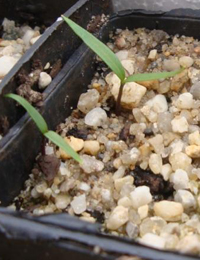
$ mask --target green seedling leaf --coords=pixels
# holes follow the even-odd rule
[[[90,33],[65,16],[62,16],[63,19],[71,28],[83,41],[86,45],[96,53],[107,65],[121,80],[123,82],[125,78],[125,72],[123,67],[121,63],[115,54],[104,44],[95,37]]]
[[[64,141],[62,137],[55,132],[53,131],[49,131],[44,134],[45,136],[46,137],[51,141],[62,149],[74,159],[78,162],[81,163],[82,161],[79,155]]]
[[[44,119],[41,115],[27,100],[20,96],[15,94],[6,94],[5,97],[11,98],[18,102],[19,104],[23,106],[30,116],[37,126],[40,131],[44,134],[44,133],[48,132],[48,127]]]
[[[124,83],[133,82],[148,81],[152,80],[161,79],[172,77],[180,73],[185,69],[183,68],[175,71],[169,72],[147,73],[137,74],[135,74],[128,77],[124,82]]]

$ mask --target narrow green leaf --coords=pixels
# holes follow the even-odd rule
[[[61,16],[64,20],[78,36],[82,39],[84,43],[98,55],[107,65],[121,80],[122,82],[125,78],[125,72],[123,67],[121,63],[115,54],[104,44],[95,37],[90,33],[65,16]]]
[[[11,98],[13,99],[23,106],[28,113],[39,129],[43,134],[47,132],[48,131],[48,127],[44,119],[41,115],[27,100],[20,96],[15,94],[6,94],[5,97]]]
[[[137,74],[135,74],[128,77],[124,82],[124,83],[133,82],[148,81],[152,80],[168,78],[168,77],[172,77],[180,73],[185,69],[183,68],[175,71],[169,72],[147,73]]]
[[[78,162],[81,163],[82,161],[79,155],[66,143],[62,137],[55,132],[53,131],[49,131],[44,134],[45,136],[46,137],[55,144],[62,149],[67,153],[74,159]]]

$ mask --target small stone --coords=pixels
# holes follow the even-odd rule
[[[180,95],[179,96],[176,102],[176,106],[181,109],[192,109],[194,104],[194,102],[192,94],[188,93],[184,93]]]
[[[59,209],[65,209],[70,203],[70,197],[68,195],[64,194],[60,194],[56,196],[55,200],[55,204],[58,210]]]
[[[85,124],[91,126],[97,126],[95,127],[101,126],[105,123],[107,122],[107,115],[105,111],[101,108],[98,107],[93,109],[85,116]]]
[[[157,51],[158,50],[154,49],[152,50],[151,50],[149,54],[148,59],[153,60],[155,60],[157,55]]]
[[[188,140],[190,145],[195,145],[200,146],[200,135],[199,131],[196,131],[194,132],[190,134],[189,133]]]
[[[121,49],[125,47],[126,43],[125,39],[123,38],[125,37],[118,37],[115,42],[116,45],[118,49]]]
[[[81,182],[79,186],[79,189],[83,191],[87,192],[91,189],[90,185],[86,184],[88,183],[82,182]]]
[[[191,234],[187,235],[180,240],[176,248],[178,250],[183,253],[188,254],[199,254],[200,250],[199,243],[200,245],[200,239],[199,235],[194,234]]]
[[[114,54],[118,57],[118,58],[120,61],[125,60],[128,58],[128,51],[126,50],[122,50]]]
[[[52,80],[51,76],[45,72],[41,72],[40,74],[39,81],[39,88],[42,89],[46,88],[51,82]]]
[[[0,57],[0,79],[1,79],[11,70],[13,66],[17,63],[18,59],[15,58],[10,56],[4,56]]]
[[[120,192],[122,188],[125,184],[128,184],[133,185],[134,179],[132,176],[124,176],[126,177],[116,179],[114,182],[115,188],[118,192]]]
[[[181,203],[170,201],[166,201],[162,200],[164,201],[156,202],[154,205],[154,211],[157,216],[159,216],[167,221],[177,221],[181,220],[181,218],[183,211],[183,207]]]
[[[72,136],[68,136],[70,137],[65,137],[64,139],[67,144],[70,145],[70,146],[73,150],[77,152],[83,149],[84,145],[84,141],[82,139],[76,138]],[[66,160],[72,157],[60,148],[59,150],[60,152],[60,157],[64,160]]]
[[[128,237],[132,239],[137,238],[139,231],[138,226],[132,222],[130,221],[129,221],[126,226],[126,232],[128,236]],[[127,260],[129,260],[128,258]],[[137,260],[136,258],[135,260]]]
[[[102,201],[105,202],[109,202],[111,199],[111,191],[108,189],[103,188],[101,191]]]
[[[185,117],[175,117],[172,121],[171,123],[173,132],[179,133],[183,133],[188,132],[188,130],[189,126],[187,121]]]
[[[120,158],[123,163],[123,164],[128,165],[134,165],[136,164],[138,160],[140,155],[140,151],[136,148],[134,147],[129,151],[125,150],[122,154]]]
[[[133,75],[134,71],[134,67],[135,63],[133,60],[123,60],[121,61],[122,65],[126,71],[128,75],[127,76]]]
[[[173,171],[177,171],[175,170],[180,169],[187,170],[189,166],[190,166],[192,162],[191,158],[186,155],[185,153],[181,152],[169,156],[169,161],[172,167]]]
[[[200,146],[194,145],[189,145],[191,146],[187,146],[185,149],[186,154],[190,157],[193,158],[199,158],[200,156]]]
[[[41,193],[38,193],[36,189],[37,188],[33,188],[31,191],[31,197],[36,199],[40,197],[41,195]]]
[[[161,175],[162,175],[165,181],[168,181],[171,173],[172,173],[172,168],[170,164],[164,164],[162,167],[161,171]]]
[[[164,113],[160,113],[159,112],[157,121],[158,129],[159,129],[161,133],[170,132],[172,132],[172,127],[171,122],[173,118],[173,114],[169,112],[162,112]]]
[[[180,69],[180,65],[178,61],[174,60],[164,60],[163,65],[163,69],[169,71],[175,71]]]
[[[140,217],[141,221],[142,220],[148,216],[149,206],[147,205],[145,205],[138,208],[138,213]]]
[[[128,208],[126,208],[122,206],[117,206],[112,212],[108,220],[107,221],[107,228],[111,230],[116,230],[120,227],[124,225],[128,220],[129,219],[128,210],[129,212]]]
[[[82,162],[80,165],[81,168],[83,169],[85,173],[89,173],[88,174],[102,171],[104,167],[104,163],[98,160],[94,157],[87,155],[83,155],[81,156]]]
[[[80,214],[86,211],[86,206],[87,208],[86,202],[86,198],[85,194],[82,195],[74,197],[73,201],[71,203],[72,208],[75,214],[79,215]]]
[[[142,98],[146,92],[146,88],[134,82],[129,82],[131,83],[126,83],[123,88],[123,92],[121,100],[121,104],[124,108],[131,109],[132,109],[137,106],[140,102]],[[114,96],[115,100],[117,100],[118,95],[120,87],[119,85],[114,85],[111,90],[112,95]]]
[[[30,40],[34,37],[35,31],[31,29],[30,29],[26,31],[22,39],[27,47],[29,47],[30,43]]]
[[[36,191],[41,194],[44,193],[44,192],[48,187],[46,182],[44,181],[43,181],[39,183],[35,186]]]
[[[100,145],[98,141],[94,140],[86,140],[84,143],[84,151],[86,154],[93,155],[97,155],[100,149]]]
[[[31,46],[32,45],[42,36],[40,35],[35,37],[33,37],[30,41]]]
[[[122,197],[122,198],[118,200],[118,205],[121,206],[129,208],[132,206],[132,202],[128,196],[126,196]]]
[[[152,217],[144,219],[140,225],[140,236],[144,236],[147,233],[153,233],[159,235],[160,235],[161,232],[166,225],[168,223],[162,218],[157,216],[153,216],[155,217]]]
[[[194,83],[190,89],[190,93],[191,93],[194,99],[199,100],[200,100],[200,81],[196,81],[198,82]]]
[[[191,57],[187,56],[184,56],[179,59],[179,64],[183,67],[188,68],[192,66],[194,62],[194,61]]]
[[[161,154],[164,148],[163,140],[163,136],[159,134],[158,134],[154,137],[149,139],[149,143],[150,143],[154,150],[157,154]]]
[[[150,155],[149,162],[149,166],[151,170],[154,174],[160,174],[162,169],[162,159],[160,155],[158,154],[153,153],[153,154]]]
[[[159,84],[158,92],[161,94],[163,94],[167,93],[170,89],[170,81],[166,80],[165,80]]]
[[[190,192],[186,190],[179,190],[175,193],[174,198],[176,202],[180,202],[183,206],[186,211],[188,211],[192,210],[196,208],[196,201],[194,197],[191,192]]]
[[[152,200],[152,195],[151,195],[149,187],[145,186],[142,186],[135,188],[135,190],[130,193],[131,201],[132,199],[132,204],[135,209],[137,209],[142,206],[149,204]]]
[[[160,249],[164,249],[165,248],[165,244],[166,242],[164,238],[157,235],[150,233],[145,234],[139,241],[141,242],[141,243],[146,245],[152,247]]]
[[[188,73],[189,72],[185,69],[184,71],[174,76],[171,81],[171,85],[170,87],[172,91],[174,91],[179,92],[189,80]]]
[[[174,185],[175,190],[186,189],[190,188],[189,187],[189,180],[187,172],[181,169],[178,169],[171,175],[170,180]]]
[[[79,110],[85,114],[86,114],[90,111],[95,108],[99,100],[100,94],[99,96],[99,92],[95,89],[90,89],[85,93],[81,94],[79,98],[78,104],[77,106]]]
[[[152,106],[153,111],[157,113],[162,113],[167,111],[168,110],[168,106],[167,101],[164,95],[159,94],[157,95],[152,99],[150,100],[145,104],[149,104],[150,106],[151,108]]]

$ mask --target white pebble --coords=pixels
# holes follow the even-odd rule
[[[84,142],[84,151],[85,153],[90,155],[94,155],[98,154],[98,153],[100,149],[100,145],[98,141],[94,140],[88,140]]]
[[[194,105],[194,102],[192,94],[188,93],[184,93],[180,95],[179,96],[176,102],[176,106],[181,109],[192,109]]]
[[[134,66],[135,62],[132,60],[125,60],[121,61],[122,65],[128,73],[128,76],[132,75],[134,72]]]
[[[195,208],[196,206],[196,201],[194,197],[191,192],[190,192],[186,190],[178,190],[175,194],[174,198],[176,202],[180,202],[183,206],[186,211],[189,210],[189,211]]]
[[[91,186],[84,182],[81,182],[79,186],[79,189],[85,191],[86,192],[90,190],[91,188],[89,187]]]
[[[188,68],[192,66],[194,62],[194,61],[191,57],[187,56],[184,56],[180,58],[179,61],[180,65],[183,67]]]
[[[120,61],[125,60],[128,58],[128,51],[126,50],[122,50],[114,54],[118,57],[118,58]]]
[[[40,74],[39,81],[39,88],[42,89],[46,88],[51,82],[52,80],[51,76],[45,72],[41,72]]]
[[[104,167],[104,163],[99,160],[98,160],[94,157],[87,155],[82,155],[81,157],[82,161],[82,164],[81,162],[80,166],[84,171],[85,173],[89,173],[88,174],[102,171]]]
[[[188,168],[191,164],[192,162],[191,158],[186,155],[185,153],[181,152],[169,156],[169,161],[172,167],[173,171],[176,171],[178,169],[188,170]]]
[[[171,173],[172,173],[172,168],[170,164],[164,164],[162,167],[161,171],[161,175],[162,175],[165,181],[168,181]]]
[[[30,40],[34,37],[35,31],[31,29],[30,29],[26,31],[22,39],[27,47],[29,47],[30,43]]]
[[[181,203],[170,201],[163,201],[165,200],[158,202],[157,201],[154,205],[154,209],[155,215],[160,217],[167,221],[179,221],[181,218],[183,211],[183,207]]]
[[[193,158],[199,158],[200,156],[200,146],[194,145],[189,145],[191,146],[187,146],[185,149],[186,154],[190,157]]]
[[[170,180],[174,185],[175,190],[186,189],[190,188],[189,187],[189,180],[187,172],[181,169],[178,169],[170,176]]]
[[[132,206],[132,202],[128,196],[126,196],[122,197],[122,198],[118,200],[118,205],[121,206],[129,208]]]
[[[150,51],[148,57],[148,59],[153,60],[155,60],[157,55],[157,51],[158,50],[154,49]]]
[[[0,79],[4,77],[12,68],[16,63],[19,60],[10,56],[3,56],[1,57],[0,58]]]
[[[71,203],[72,208],[75,214],[79,214],[78,215],[84,212],[85,210],[86,212],[86,198],[85,194],[82,195],[74,197],[73,201]]]
[[[178,61],[174,60],[164,60],[163,65],[163,69],[169,71],[174,71],[180,69],[180,66]]]
[[[132,204],[135,209],[137,209],[142,206],[149,204],[152,200],[152,195],[151,195],[149,187],[145,186],[142,186],[135,188],[135,190],[130,193],[131,201],[132,199]]]
[[[70,201],[70,197],[68,195],[64,194],[60,194],[56,196],[55,200],[55,204],[58,210],[59,209],[64,209],[69,205]]]
[[[199,235],[195,234],[188,234],[180,240],[176,248],[178,250],[183,253],[188,254],[199,254],[200,250],[200,246],[199,248],[200,243],[200,239]]]
[[[173,132],[179,133],[183,133],[188,132],[188,130],[189,126],[187,121],[185,117],[177,117],[175,118],[171,121],[171,123]]]
[[[32,45],[42,36],[40,35],[35,37],[33,37],[30,41],[31,46]]]
[[[154,174],[160,174],[162,169],[162,159],[160,155],[158,154],[153,153],[150,155],[149,162],[149,166],[151,170]]]
[[[141,221],[142,220],[148,216],[149,206],[147,205],[145,205],[138,208],[138,213],[140,217]]]
[[[120,227],[122,226],[128,221],[129,217],[128,212],[129,212],[128,208],[126,208],[122,206],[117,206],[112,212],[108,220],[107,221],[107,228],[111,230],[116,230]]]
[[[95,89],[90,89],[85,93],[81,94],[79,98],[78,104],[77,106],[80,111],[86,114],[94,108],[95,108],[99,100],[100,94],[99,96],[99,92]]]
[[[190,134],[189,134],[188,138],[190,146],[191,145],[195,145],[200,146],[200,135],[199,131],[196,131],[194,132]]]
[[[160,249],[164,249],[165,248],[165,244],[166,242],[164,238],[159,236],[155,234],[149,233],[146,234],[139,240],[141,243],[146,245],[152,247]]]
[[[125,177],[116,179],[114,182],[115,188],[118,192],[120,192],[122,188],[125,184],[131,184],[132,186],[134,179],[132,176],[127,176]]]
[[[126,83],[124,86],[122,95],[121,100],[121,104],[124,108],[131,109],[132,109],[137,106],[140,102],[142,98],[145,94],[146,93],[146,89],[145,87],[134,82],[129,82],[131,83]],[[112,95],[114,96],[115,100],[117,100],[118,95],[120,87],[120,85],[114,84],[111,90]]]
[[[91,126],[101,126],[105,123],[107,122],[107,115],[105,111],[101,108],[98,107],[93,109],[88,113],[87,114],[85,117],[85,124]]]

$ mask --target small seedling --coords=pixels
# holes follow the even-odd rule
[[[100,57],[114,73],[118,76],[121,81],[121,85],[120,87],[116,105],[116,109],[119,111],[123,89],[124,85],[129,82],[134,82],[147,81],[172,77],[179,73],[183,71],[183,69],[181,69],[174,71],[170,72],[150,73],[135,74],[128,77],[125,76],[125,71],[120,61],[114,53],[103,43],[90,33],[74,22],[68,18],[62,15],[63,20],[67,23],[76,34],[82,39],[84,43]]]
[[[16,101],[21,105],[23,106],[30,116],[35,123],[38,128],[43,135],[56,145],[62,149],[67,153],[75,160],[80,163],[81,163],[81,159],[77,153],[64,141],[62,137],[55,132],[54,131],[50,131],[49,132],[48,127],[46,122],[40,113],[26,100],[20,96],[15,94],[6,94],[5,97],[14,99]]]

